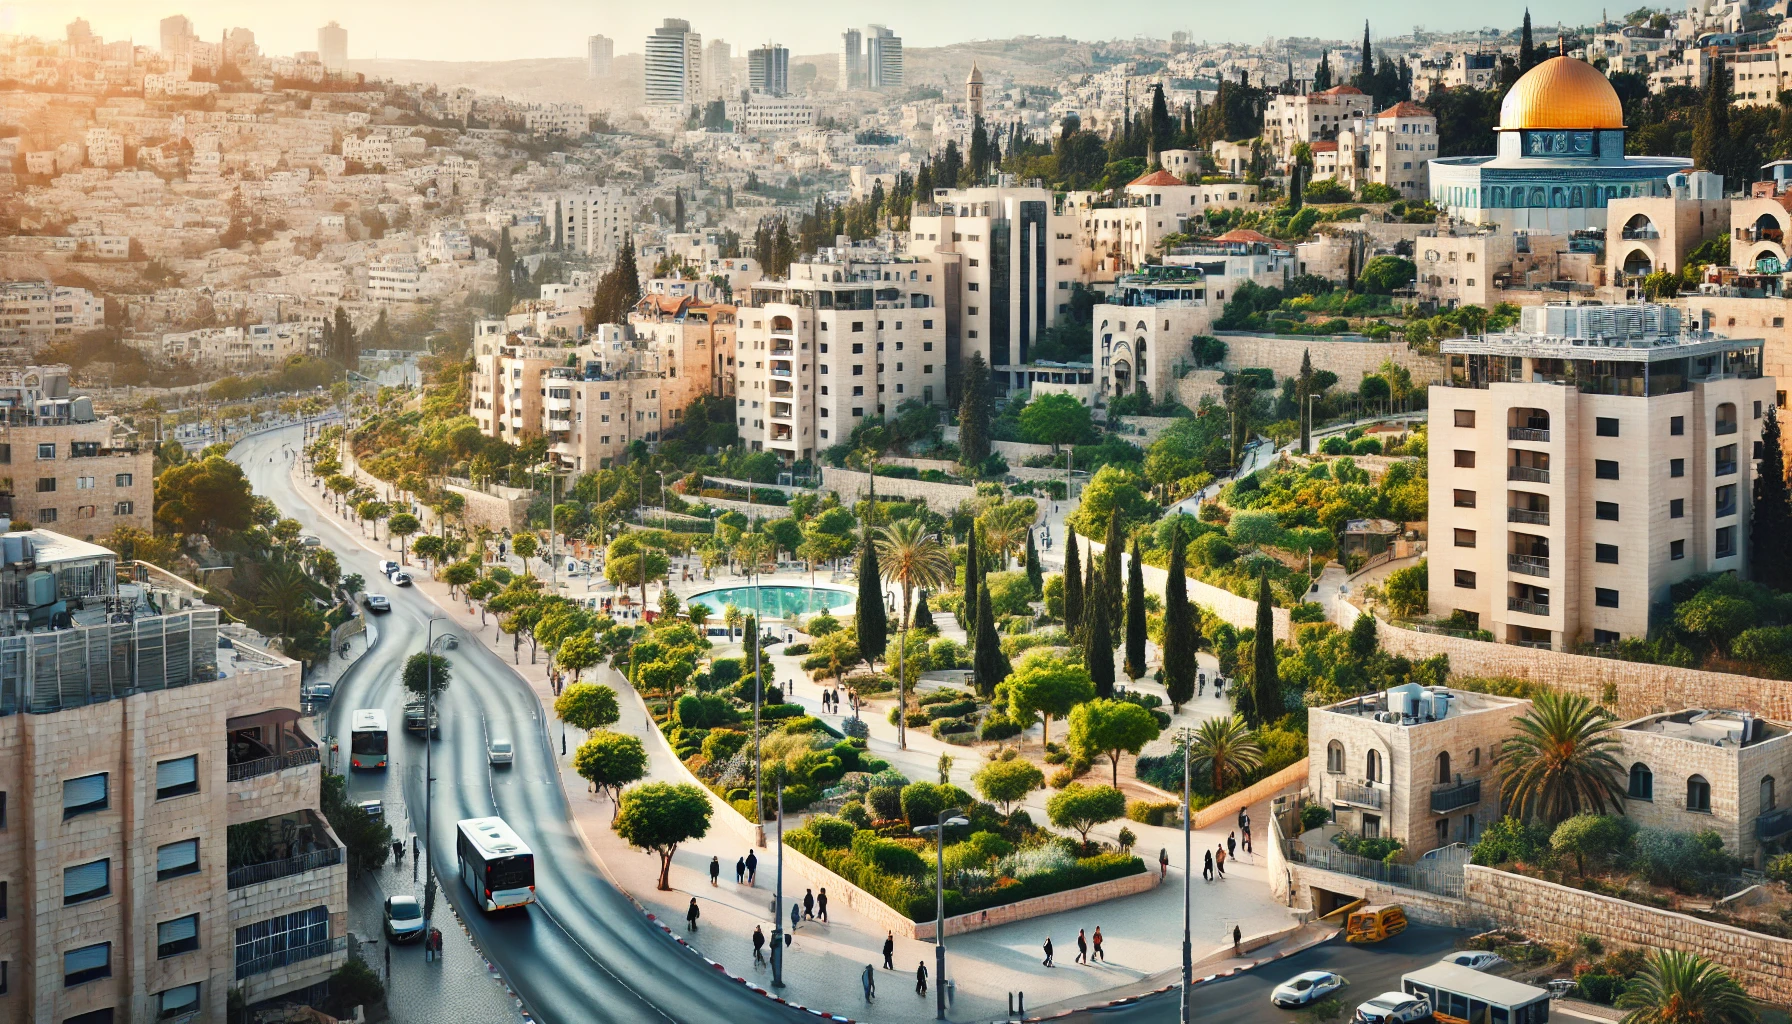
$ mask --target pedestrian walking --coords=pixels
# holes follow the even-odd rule
[[[925,996],[927,993],[927,986],[928,976],[925,961],[919,961],[916,976],[916,993]]]
[[[1240,928],[1236,923],[1233,930],[1234,956],[1242,956],[1241,942],[1242,936]]]
[[[1208,851],[1204,853],[1203,876],[1204,881],[1211,881],[1213,876],[1214,866],[1212,851]]]
[[[1045,940],[1043,946],[1044,955],[1043,966],[1050,967],[1054,967],[1053,956],[1053,946],[1051,938],[1048,936]]]
[[[719,877],[720,869],[719,856],[712,855],[712,860],[709,869],[709,877],[712,887],[719,885]]]
[[[1079,929],[1078,935],[1076,940],[1078,952],[1074,962],[1081,964],[1087,964],[1088,945],[1086,936],[1083,930]]]
[[[1252,835],[1248,826],[1243,830],[1242,841],[1242,847],[1246,853],[1254,853],[1252,845]]]
[[[756,925],[752,938],[752,942],[754,949],[754,958],[756,963],[764,963],[764,948],[766,939],[761,926]]]
[[[893,939],[893,930],[888,933],[883,947],[884,968],[894,970],[893,961],[894,944]]]
[[[1106,962],[1105,953],[1103,947],[1103,937],[1101,931],[1100,926],[1096,926],[1092,936],[1092,960],[1098,959],[1105,963]]]
[[[756,872],[758,864],[758,859],[755,852],[750,850],[745,859],[745,864],[747,876],[747,885],[752,886],[756,886]]]
[[[1241,807],[1238,813],[1237,820],[1237,826],[1240,831],[1248,828],[1248,812],[1246,808]]]
[[[794,933],[798,926],[800,915],[800,909],[794,900],[790,907],[791,930]]]
[[[404,843],[402,839],[392,841],[392,850],[394,861],[402,861],[404,853]]]
[[[1229,832],[1226,844],[1228,856],[1235,856],[1237,843],[1236,832]]]
[[[803,914],[803,919],[811,921],[814,917],[814,910],[815,900],[812,890],[806,889],[802,902]]]
[[[827,904],[828,899],[825,887],[820,889],[816,902],[816,916],[824,923],[828,921]]]
[[[865,1000],[869,1002],[875,999],[875,978],[873,965],[867,963],[862,974],[862,984]]]
[[[737,858],[737,863],[735,868],[736,880],[737,885],[744,883],[746,867],[744,858]]]
[[[1225,868],[1226,853],[1224,847],[1218,847],[1215,852],[1215,862],[1218,876],[1221,880],[1225,877]]]
[[[700,912],[697,899],[692,897],[686,914],[688,927],[687,930],[693,932],[697,930],[697,923],[700,916]]]
[[[1166,848],[1160,848],[1159,864],[1160,868],[1160,880],[1167,877],[1167,869],[1169,865],[1169,860]]]

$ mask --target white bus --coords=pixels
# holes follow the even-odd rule
[[[532,853],[512,829],[500,818],[494,816],[458,821],[457,853],[461,879],[484,911],[494,911],[535,902],[535,884]]]
[[[1445,961],[1402,975],[1402,988],[1406,993],[1429,1001],[1434,1018],[1441,1024],[1548,1024],[1550,993],[1544,989],[1454,963]]]
[[[386,713],[381,709],[358,709],[353,712],[351,718],[351,768],[386,768],[388,764],[388,725]]]

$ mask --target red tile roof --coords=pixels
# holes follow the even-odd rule
[[[1159,187],[1168,186],[1178,186],[1186,184],[1181,178],[1170,172],[1160,169],[1141,176],[1128,183],[1128,187],[1135,186]]]
[[[1284,249],[1290,248],[1289,244],[1270,237],[1251,229],[1234,229],[1216,237],[1213,241],[1220,242],[1261,243]]]
[[[1402,101],[1378,114],[1377,118],[1428,117],[1436,116],[1430,110],[1410,101]]]
[[[1341,85],[1310,95],[1321,96],[1364,95],[1363,91],[1351,85]]]
[[[1318,140],[1310,143],[1310,150],[1315,153],[1322,152],[1336,152],[1340,146],[1336,140]]]

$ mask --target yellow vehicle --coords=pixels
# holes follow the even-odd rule
[[[1407,919],[1401,904],[1362,906],[1350,912],[1345,924],[1345,940],[1351,943],[1367,943],[1378,942],[1404,931],[1407,926]]]

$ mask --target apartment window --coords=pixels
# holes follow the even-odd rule
[[[92,476],[78,476],[76,479],[77,490],[93,489],[96,484],[96,478]]]
[[[1476,492],[1472,490],[1454,489],[1454,506],[1461,508],[1476,508]]]
[[[1459,588],[1472,590],[1476,588],[1476,572],[1457,568],[1454,572],[1454,585]]]
[[[0,881],[0,920],[5,920],[8,916],[9,902],[8,881]]]
[[[854,364],[852,368],[852,375],[863,375],[863,364]]]
[[[819,352],[822,354],[826,354],[829,350],[828,343],[824,342],[818,343]]]
[[[1652,801],[1653,787],[1653,777],[1652,770],[1640,761],[1631,766],[1629,773],[1629,782],[1626,796],[1631,799]],[[1613,636],[1612,642],[1616,643],[1616,634],[1610,631],[1596,630],[1596,634],[1609,633]]]
[[[1719,517],[1734,515],[1737,510],[1737,503],[1736,498],[1737,490],[1736,485],[1724,485],[1716,488],[1714,497],[1715,515]]]
[[[114,514],[119,516],[134,515],[134,502],[128,501],[115,502]]]
[[[1728,475],[1736,472],[1737,447],[1734,443],[1717,448],[1715,452],[1715,475]]]
[[[1736,555],[1735,539],[1736,535],[1736,526],[1727,526],[1718,529],[1715,536],[1714,557],[1719,559]]]
[[[933,328],[933,321],[930,319],[924,319],[922,322],[923,329],[930,330]],[[931,344],[929,341],[927,350],[931,351]]]
[[[1596,460],[1596,475],[1597,479],[1616,480],[1620,479],[1619,464],[1614,460]]]
[[[863,354],[864,350],[864,346],[863,343],[853,343],[852,348],[852,354]]]
[[[156,799],[161,800],[197,792],[196,755],[190,755],[185,757],[161,761],[156,765]]]
[[[1454,466],[1457,468],[1475,468],[1475,464],[1476,452],[1472,450],[1463,450],[1459,449],[1454,451]]]
[[[54,508],[43,508],[39,510],[39,519],[40,523],[53,523],[58,521],[58,510]]]
[[[1706,779],[1696,774],[1688,777],[1686,792],[1686,810],[1697,812],[1707,812],[1711,811],[1710,800],[1710,786]]]
[[[1600,563],[1615,564],[1619,563],[1618,546],[1610,544],[1596,544],[1596,561]]]
[[[71,987],[90,981],[111,976],[110,943],[106,942],[70,950],[64,954],[65,987]]]
[[[54,460],[56,457],[56,445],[53,443],[40,443],[37,447],[37,458],[40,460]]]
[[[862,333],[864,329],[864,321],[854,321],[851,325],[851,331],[857,333]]]
[[[1685,542],[1682,538],[1681,540],[1674,540],[1670,542],[1670,560],[1682,560],[1685,556]]]
[[[63,813],[65,820],[81,814],[105,809],[108,805],[108,773],[98,773],[68,780],[64,782]]]
[[[924,374],[931,374],[933,371],[933,364],[924,364],[923,371]]]
[[[57,489],[57,480],[53,477],[48,478],[39,478],[36,482],[35,488],[37,493],[54,493]]]
[[[1476,531],[1458,528],[1454,530],[1454,546],[1464,548],[1474,548],[1476,544]]]
[[[1619,420],[1614,417],[1596,417],[1596,435],[1602,437],[1619,437]]]
[[[199,1009],[200,984],[194,983],[163,991],[158,996],[158,1019],[165,1020],[196,1014]]]
[[[852,407],[852,417],[863,417],[864,412],[862,407]]]
[[[1670,476],[1674,478],[1681,478],[1685,476],[1685,460],[1682,458],[1675,458],[1670,460]]]
[[[853,387],[852,395],[856,397],[859,396],[863,396],[864,392],[864,386],[860,385]]]
[[[160,846],[157,851],[157,870],[158,880],[167,880],[200,871],[199,858],[199,843],[197,838]]]
[[[1617,589],[1595,588],[1596,606],[1607,608],[1619,608],[1619,597]]]
[[[64,1018],[62,1024],[115,1024],[114,1008],[108,1008],[91,1011]]]
[[[1476,424],[1476,410],[1467,410],[1459,409],[1454,411],[1454,426],[1461,428],[1473,428]]]
[[[109,895],[109,858],[66,868],[64,882],[64,905],[71,905]]]
[[[1595,503],[1596,518],[1600,520],[1613,521],[1618,521],[1620,517],[1618,504],[1614,502],[1600,501]]]
[[[195,914],[159,923],[157,927],[158,958],[167,958],[199,949],[198,926],[198,915]]]
[[[1670,419],[1670,435],[1675,436],[1681,436],[1685,434],[1683,416],[1672,416]]]

